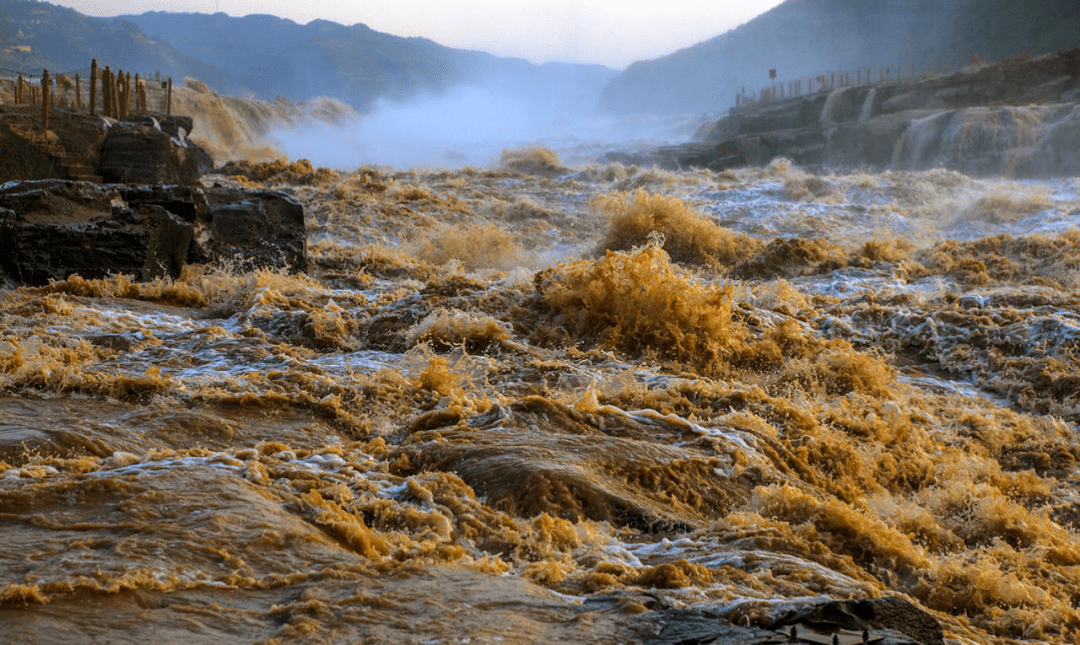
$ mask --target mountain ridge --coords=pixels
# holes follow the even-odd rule
[[[599,65],[554,64],[536,65],[522,59],[503,58],[483,52],[446,47],[426,38],[396,36],[375,31],[360,22],[349,26],[319,19],[304,25],[262,13],[235,19],[222,13],[209,14],[153,12],[107,18],[90,18],[70,8],[29,0],[0,0],[0,67],[35,72],[47,68],[55,72],[86,69],[93,57],[103,66],[183,78],[191,75],[222,93],[273,100],[277,98],[304,101],[321,95],[341,99],[361,111],[369,109],[379,100],[400,101],[426,94],[437,94],[459,85],[477,85],[520,95],[538,106],[562,107],[596,103],[600,88],[618,72]]]
[[[597,65],[557,64],[537,65],[519,58],[506,58],[475,50],[450,48],[424,37],[401,37],[376,31],[363,23],[347,25],[325,20],[314,20],[304,25],[264,13],[235,18],[222,13],[214,14],[147,12],[115,17],[139,26],[143,31],[216,66],[227,66],[249,80],[257,95],[267,98],[279,96],[302,100],[322,95],[334,96],[362,110],[380,99],[402,101],[422,93],[439,93],[459,85],[482,85],[529,96],[535,102],[589,101],[617,71]],[[238,56],[238,51],[249,52],[247,56]]]

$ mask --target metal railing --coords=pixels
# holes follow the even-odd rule
[[[881,68],[865,67],[853,71],[840,69],[787,81],[775,82],[755,92],[748,93],[745,86],[736,94],[736,107],[749,106],[785,99],[830,92],[847,87],[880,86],[907,83],[949,74],[967,68],[963,66],[944,68],[927,66],[920,70],[916,65],[899,65]],[[972,68],[979,66],[979,57],[973,57]]]

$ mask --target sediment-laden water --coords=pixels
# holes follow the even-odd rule
[[[448,172],[314,171],[302,164],[239,167],[242,175],[212,179],[290,189],[306,206],[312,263],[308,275],[189,266],[177,281],[83,280],[0,292],[0,628],[11,643],[347,643],[646,642],[656,607],[698,610],[741,624],[765,622],[795,600],[896,596],[932,612],[953,643],[1076,642],[1080,637],[1080,231],[1080,183],[1074,179],[1036,182],[978,179],[947,171],[811,174],[779,161],[764,169],[670,173],[611,164],[565,169],[544,149],[509,153],[499,168]]]

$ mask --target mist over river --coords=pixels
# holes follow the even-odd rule
[[[1080,180],[975,178],[948,170],[812,173],[779,159],[763,169],[670,172],[613,164],[565,165],[547,148],[511,150],[490,167],[403,171],[369,168],[344,173],[297,163],[239,164],[206,182],[287,189],[304,205],[308,229],[309,273],[188,266],[179,279],[140,283],[123,276],[0,291],[0,637],[4,643],[657,643],[663,611],[683,610],[741,625],[768,625],[795,603],[818,599],[903,598],[936,617],[949,643],[1074,643],[1080,640],[1080,231]]]

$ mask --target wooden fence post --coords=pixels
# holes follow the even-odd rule
[[[119,93],[118,76],[123,73],[122,72],[116,73],[110,72],[110,117],[114,119],[119,119]]]
[[[127,72],[125,80],[125,91],[124,95],[125,101],[123,111],[124,118],[130,115],[132,111],[131,107],[132,89],[132,81],[130,72]]]
[[[111,71],[109,66],[106,66],[101,75],[102,105],[102,114],[107,117],[111,116],[110,109],[111,109],[110,88],[109,78]]]
[[[171,116],[172,87],[172,80],[169,76],[168,83],[167,95],[166,104],[166,116]]]
[[[119,70],[117,74],[116,109],[116,119],[123,119],[125,115],[124,110],[125,86],[124,87],[125,75],[124,70]]]
[[[110,67],[107,66],[105,72],[103,79],[103,87],[105,90],[105,96],[102,98],[107,98],[107,103],[103,105],[103,113],[107,116],[111,118],[113,117],[113,108],[114,100],[113,96],[114,92],[114,75]]]
[[[76,109],[81,112],[83,107],[81,96],[81,82],[80,75],[76,73],[75,77],[75,81]]]
[[[48,70],[44,69],[41,83],[42,101],[42,114],[43,130],[49,131],[50,103],[50,79]]]
[[[90,114],[93,116],[97,114],[97,86],[98,66],[96,58],[92,60],[91,68],[90,87],[89,99],[90,103]]]

